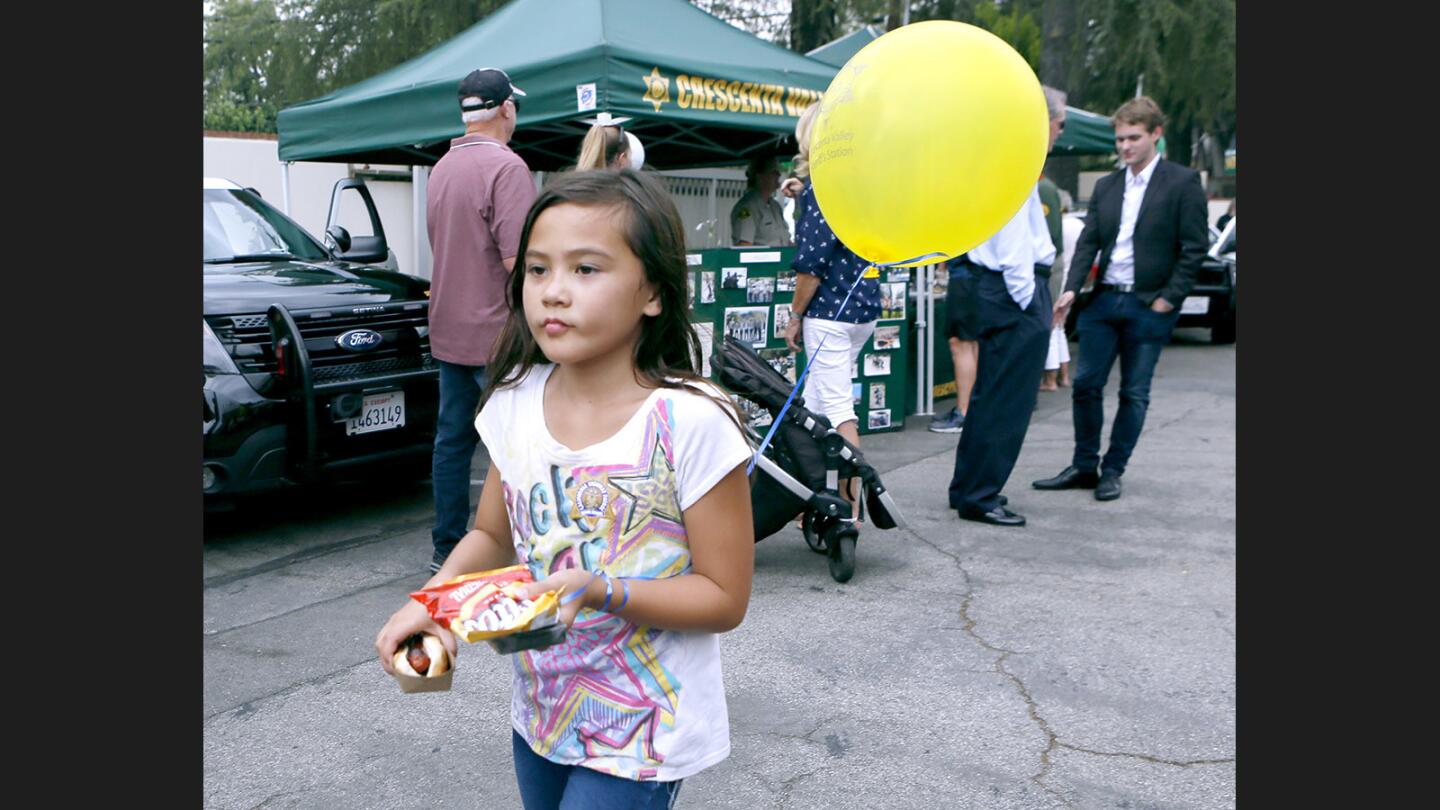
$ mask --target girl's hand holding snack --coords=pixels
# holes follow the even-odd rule
[[[392,676],[396,674],[393,661],[396,652],[407,639],[417,633],[429,633],[439,638],[451,660],[455,660],[457,643],[452,633],[432,620],[424,605],[411,601],[394,613],[379,632],[375,641],[375,647],[383,669]]]
[[[572,625],[579,610],[583,608],[598,609],[604,601],[604,580],[581,568],[570,568],[558,572],[540,581],[517,586],[517,594],[533,600],[546,592],[561,591],[559,619],[568,629]],[[585,593],[575,598],[569,598],[583,589]],[[617,593],[611,604],[618,602]]]

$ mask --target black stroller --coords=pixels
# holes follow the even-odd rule
[[[806,409],[798,393],[757,464],[751,482],[755,540],[759,541],[779,531],[803,513],[802,532],[811,550],[827,555],[830,574],[836,582],[847,582],[855,572],[855,549],[859,534],[849,503],[838,492],[840,478],[859,478],[862,483],[861,513],[880,529],[902,528],[906,522],[875,470],[865,462],[858,448],[846,441],[825,418]],[[732,392],[768,411],[773,419],[779,416],[793,385],[746,344],[726,336],[716,359],[720,382]]]

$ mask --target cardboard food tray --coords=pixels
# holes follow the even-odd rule
[[[441,675],[434,677],[420,677],[408,675],[397,671],[393,676],[399,683],[402,692],[407,693],[438,692],[451,690],[452,678],[456,667],[455,656],[450,656],[450,668]]]

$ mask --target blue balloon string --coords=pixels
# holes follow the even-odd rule
[[[811,352],[808,360],[778,415],[774,418],[772,425],[754,454],[746,472],[747,476],[751,475],[760,457],[768,446],[804,381],[811,366],[823,347],[826,338],[822,337],[820,344]],[[934,252],[892,263],[872,264],[864,267],[852,283],[837,312],[837,316],[843,312],[855,289],[871,267],[882,268],[908,264],[927,259],[943,257],[943,253]]]

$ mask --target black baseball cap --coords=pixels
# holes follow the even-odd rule
[[[458,93],[462,111],[490,109],[497,106],[513,95],[519,97],[525,97],[525,92],[512,84],[508,75],[502,70],[495,68],[485,68],[472,71],[459,82]]]

